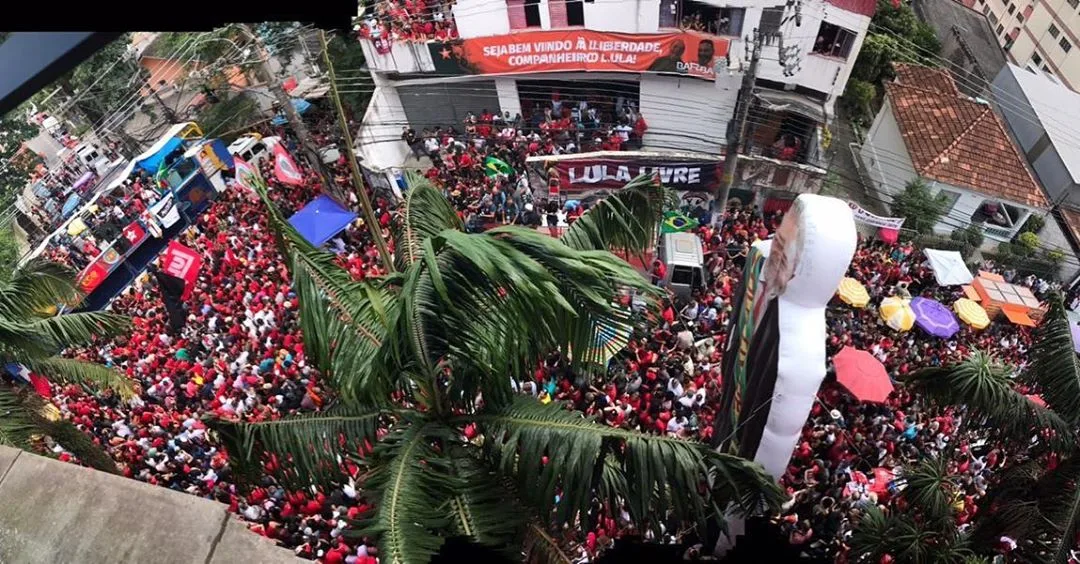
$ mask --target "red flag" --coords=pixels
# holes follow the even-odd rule
[[[33,373],[29,373],[28,378],[33,388],[37,393],[39,395],[47,399],[51,399],[52,395],[51,388],[48,380],[40,375]]]
[[[172,240],[168,246],[162,258],[162,271],[172,276],[183,279],[185,283],[185,290],[181,298],[185,300],[189,297],[198,275],[201,264],[201,258],[197,252]]]
[[[131,247],[134,248],[143,242],[147,237],[147,232],[138,221],[134,221],[123,230],[123,237],[129,242]]]
[[[280,142],[275,144],[273,150],[275,163],[274,168],[275,175],[279,181],[287,184],[298,185],[303,185],[303,176],[292,157]]]
[[[99,261],[95,261],[87,267],[79,278],[78,285],[81,290],[87,294],[92,292],[102,283],[109,273],[108,268]]]

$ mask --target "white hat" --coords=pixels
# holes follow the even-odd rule
[[[531,203],[526,203],[524,207],[526,211],[532,211],[534,208],[533,204]]]

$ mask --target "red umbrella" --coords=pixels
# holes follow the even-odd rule
[[[833,357],[833,362],[838,383],[846,389],[852,396],[861,401],[881,403],[887,398],[894,388],[882,363],[868,352],[850,347],[845,347]]]

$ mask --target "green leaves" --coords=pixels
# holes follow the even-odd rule
[[[1069,425],[1056,413],[1038,405],[1015,390],[1009,377],[1011,370],[983,352],[975,351],[967,359],[953,365],[923,369],[905,378],[908,385],[938,402],[947,405],[966,405],[972,418],[985,418],[988,424],[999,428],[1018,440],[1026,441],[1048,427],[1054,431],[1049,441],[1050,446],[1057,449],[1069,448],[1074,435]]]
[[[573,523],[577,519],[588,519],[588,509],[595,491],[612,493],[617,487],[628,503],[632,517],[638,524],[655,523],[669,510],[680,519],[702,525],[715,508],[733,503],[742,514],[780,506],[783,496],[771,478],[758,466],[746,460],[717,453],[698,443],[622,430],[595,423],[556,404],[543,405],[528,397],[519,397],[507,406],[478,415],[474,419],[482,425],[485,435],[485,449],[502,474],[514,477],[517,489],[545,516],[553,511],[556,524]],[[710,487],[707,495],[693,495],[706,482]]]
[[[10,446],[26,450],[32,448],[31,439],[38,430],[32,419],[32,415],[26,410],[15,391],[9,386],[0,384],[0,445]]]
[[[1032,337],[1032,346],[1029,352],[1031,364],[1021,375],[1022,380],[1037,387],[1041,396],[1050,408],[1065,419],[1074,427],[1080,424],[1080,360],[1075,352],[1069,321],[1060,295],[1055,294],[1048,299],[1049,309],[1039,326],[1034,329]]]
[[[464,227],[456,212],[443,195],[423,176],[410,171],[405,174],[409,187],[404,201],[394,215],[391,225],[395,243],[395,266],[400,271],[405,270],[408,266],[422,257],[424,240],[431,238],[448,229],[463,231]]]
[[[658,229],[663,216],[665,197],[665,190],[654,183],[649,175],[640,175],[629,183],[621,190],[599,202],[574,222],[559,239],[568,247],[577,250],[605,250],[641,254],[655,247]]]
[[[114,369],[99,364],[58,357],[49,357],[41,359],[22,358],[19,362],[32,371],[40,374],[53,382],[77,384],[89,384],[99,389],[110,389],[121,395],[121,397],[128,398],[133,394],[132,382],[122,374]]]
[[[280,475],[285,479],[303,486],[313,483],[327,484],[341,477],[340,464],[343,456],[358,456],[365,443],[372,444],[376,443],[376,431],[380,423],[387,424],[389,412],[369,407],[355,407],[339,405],[323,412],[293,416],[271,421],[245,422],[211,419],[207,422],[218,434],[235,464],[242,468],[257,469],[262,454],[267,451],[286,453],[289,459],[281,461]]]

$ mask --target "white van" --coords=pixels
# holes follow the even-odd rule
[[[88,143],[79,144],[75,149],[75,153],[80,164],[101,177],[105,176],[110,167],[110,161],[95,145]]]
[[[268,158],[275,142],[279,141],[279,137],[268,137],[264,138],[255,134],[251,134],[239,138],[229,145],[228,152],[235,157],[239,157],[246,162],[256,167],[258,167],[264,159]]]
[[[677,294],[689,297],[693,289],[703,287],[705,283],[703,266],[704,262],[703,246],[699,237],[693,233],[668,233],[662,235],[658,251],[658,258],[666,266],[665,285]]]

